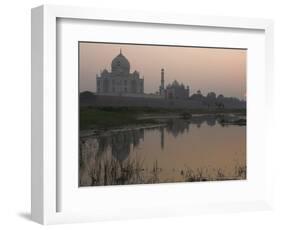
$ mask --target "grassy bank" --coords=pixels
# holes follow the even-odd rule
[[[142,111],[140,110],[135,110],[127,108],[120,108],[104,107],[100,108],[90,107],[81,107],[80,110],[80,128],[81,130],[94,128],[101,128],[105,129],[114,127],[118,127],[127,125],[131,125],[135,124],[135,125],[148,123],[157,123],[153,120],[139,120],[137,119],[138,115],[142,113]]]
[[[227,109],[205,110],[168,109],[161,108],[141,107],[86,107],[80,107],[80,130],[100,128],[106,129],[108,128],[124,126],[129,125],[138,125],[150,123],[153,124],[159,122],[153,119],[138,119],[139,116],[144,115],[150,115],[163,114],[161,115],[176,114],[182,116],[183,118],[187,118],[193,114],[210,114],[233,113],[246,114],[246,109]]]

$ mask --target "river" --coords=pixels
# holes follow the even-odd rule
[[[91,186],[125,184],[139,184],[173,182],[179,182],[231,180],[239,180],[246,179],[246,125],[229,124],[225,125],[221,124],[216,115],[199,115],[187,120],[178,118],[171,118],[158,125],[150,125],[139,127],[122,128],[96,132],[92,135],[80,137],[79,174],[79,186]]]

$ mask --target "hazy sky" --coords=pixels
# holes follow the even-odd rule
[[[96,74],[100,74],[101,70],[105,68],[111,72],[111,60],[118,55],[121,47],[124,56],[129,60],[131,68],[130,72],[136,70],[140,72],[140,76],[144,78],[144,93],[154,93],[159,89],[161,68],[165,68],[165,85],[175,80],[185,85],[189,85],[192,93],[200,89],[204,95],[211,91],[228,96],[237,97],[241,99],[245,99],[246,91],[246,50],[187,47],[157,46],[139,45],[92,43],[80,43],[80,91],[86,90],[96,92]]]

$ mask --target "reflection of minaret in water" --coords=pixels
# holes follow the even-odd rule
[[[164,147],[164,127],[163,126],[161,127],[160,128],[161,142],[161,148],[163,151]]]

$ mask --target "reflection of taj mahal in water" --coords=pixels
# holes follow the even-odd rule
[[[130,64],[127,58],[123,55],[121,49],[120,52],[112,61],[111,66],[111,73],[105,68],[100,74],[96,76],[97,94],[108,95],[113,95],[141,97],[145,97],[177,99],[184,99],[189,98],[189,94],[190,90],[188,85],[186,88],[183,84],[179,84],[176,80],[171,84],[168,84],[165,89],[164,68],[161,69],[161,80],[159,90],[156,94],[144,94],[144,78],[140,78],[140,75],[138,71],[130,72]]]
[[[133,149],[138,148],[141,141],[144,141],[144,134],[146,130],[153,130],[159,134],[159,142],[162,150],[165,148],[165,134],[171,135],[175,138],[179,137],[178,136],[189,132],[189,126],[194,125],[199,129],[204,122],[209,126],[214,126],[217,121],[217,117],[215,116],[202,115],[200,116],[194,117],[187,121],[179,119],[171,119],[168,121],[166,126],[152,127],[142,128],[110,133],[110,136],[107,132],[105,135],[101,135],[96,138],[85,138],[83,148],[88,148],[97,153],[98,156],[102,156],[108,149],[114,158],[121,162],[128,158],[132,147]],[[98,141],[98,148],[89,148],[92,144],[88,143],[94,141]],[[89,154],[94,154],[93,152]],[[81,152],[85,152],[84,150]]]

